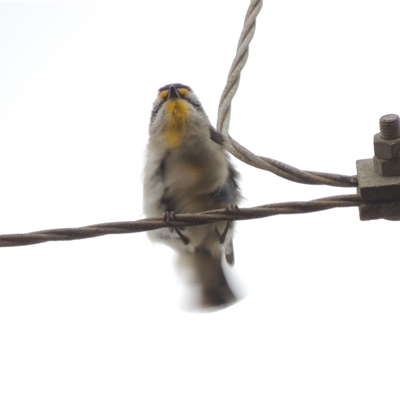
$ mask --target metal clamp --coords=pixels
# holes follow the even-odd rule
[[[400,220],[400,119],[398,115],[394,114],[388,114],[380,118],[380,132],[374,135],[374,155],[373,159],[357,160],[358,191],[363,201],[368,202],[359,206],[360,220],[370,220],[382,218],[389,220]]]

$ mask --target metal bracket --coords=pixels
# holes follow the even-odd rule
[[[361,220],[385,219],[393,221],[400,220],[400,118],[395,114],[388,114],[380,118],[380,132],[374,136],[374,151],[375,155],[373,159],[357,160],[358,193],[365,203],[359,206],[359,214]]]

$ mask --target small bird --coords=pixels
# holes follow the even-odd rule
[[[238,173],[230,162],[226,148],[226,139],[213,128],[198,98],[189,86],[177,83],[161,87],[153,104],[149,129],[149,139],[147,147],[147,157],[144,172],[144,212],[147,217],[158,217],[163,215],[166,223],[180,213],[195,213],[214,209],[229,208],[235,210],[241,198],[238,186]],[[224,221],[205,225],[177,228],[164,228],[147,232],[152,241],[160,241],[178,251],[178,266],[185,274],[190,276],[191,290],[197,298],[195,308],[207,309],[227,306],[237,301],[237,297],[229,285],[223,270],[223,257],[233,266],[234,256],[232,243],[233,223]]]

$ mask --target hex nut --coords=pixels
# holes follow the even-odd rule
[[[382,138],[381,134],[377,133],[374,137],[374,152],[376,157],[383,160],[392,160],[400,158],[400,137],[395,139],[390,139],[390,140]]]
[[[400,176],[400,161],[398,160],[384,160],[379,158],[375,156],[374,158],[373,156],[373,162],[375,171],[382,176],[389,177],[396,176]]]

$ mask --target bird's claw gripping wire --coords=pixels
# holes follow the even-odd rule
[[[221,235],[219,240],[221,244],[224,244],[227,234],[229,230],[232,226],[232,221],[228,221],[222,234]],[[226,207],[226,212],[236,214],[239,212],[239,207],[235,204],[230,204],[230,205]]]
[[[177,227],[173,227],[169,226],[170,221],[175,220],[176,220],[176,216],[174,211],[167,211],[163,213],[163,218],[166,225],[171,233],[176,232],[179,237],[185,245],[188,245],[190,241],[186,236],[182,234],[181,230]]]

